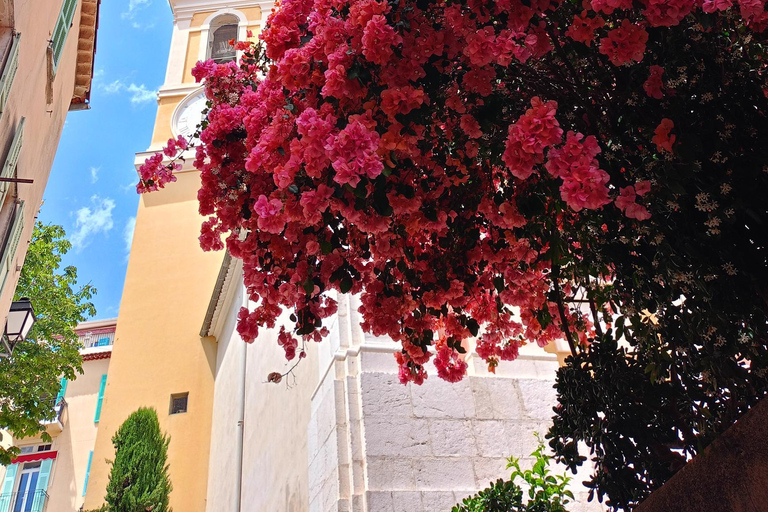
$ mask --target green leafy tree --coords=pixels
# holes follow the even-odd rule
[[[169,497],[172,487],[168,474],[167,453],[170,437],[161,432],[156,411],[150,408],[140,408],[127,418],[112,438],[116,451],[107,488],[106,500],[109,512],[171,512],[169,505]]]
[[[32,300],[37,320],[27,340],[17,344],[11,357],[0,359],[0,426],[18,438],[40,435],[46,441],[50,440],[41,421],[55,419],[54,401],[60,386],[60,378],[75,379],[76,373],[82,373],[82,359],[79,353],[80,347],[75,329],[77,324],[95,314],[95,308],[90,300],[97,291],[91,284],[77,287],[77,269],[73,266],[61,267],[61,259],[71,248],[71,243],[66,240],[64,228],[53,224],[44,225],[38,222],[35,226],[16,290],[14,300],[27,296]],[[7,464],[18,452],[17,447],[6,449],[0,448],[0,463]]]
[[[499,479],[489,487],[472,496],[464,499],[462,503],[453,507],[451,512],[567,512],[565,507],[573,498],[573,493],[566,488],[570,479],[563,475],[554,475],[549,469],[550,458],[545,452],[545,447],[541,438],[536,434],[539,443],[536,450],[530,455],[536,459],[533,468],[526,470],[522,470],[519,458],[510,457],[507,468],[514,468],[509,480]],[[527,494],[528,500],[523,502]]]

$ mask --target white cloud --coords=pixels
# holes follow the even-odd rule
[[[127,20],[132,20],[137,16],[138,12],[147,7],[151,4],[151,0],[129,0],[128,5],[128,10],[122,13],[121,14],[121,18]]]
[[[146,89],[144,85],[137,86],[132,83],[125,89],[131,94],[131,103],[136,104],[146,103],[151,101],[156,100],[157,94],[157,90],[150,90]]]
[[[98,180],[98,174],[100,170],[100,167],[90,167],[91,182],[95,184]]]
[[[100,86],[101,90],[108,94],[118,94],[124,92],[130,94],[130,102],[135,105],[138,105],[150,102],[156,100],[157,94],[157,90],[147,89],[144,84],[138,85],[132,82],[127,85],[118,79],[105,85]]]
[[[86,247],[90,242],[90,237],[99,233],[107,233],[115,226],[112,217],[112,211],[115,206],[115,202],[110,198],[102,198],[97,195],[91,197],[92,205],[83,207],[74,212],[76,218],[75,231],[70,240],[74,248],[79,251]]]
[[[134,234],[136,222],[136,217],[132,215],[127,221],[124,227],[123,232],[123,236],[125,244],[125,248],[126,252],[130,252],[132,242]]]

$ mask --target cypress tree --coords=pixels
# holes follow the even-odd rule
[[[116,450],[107,488],[106,500],[109,512],[172,512],[169,506],[169,494],[172,488],[168,473],[167,452],[170,438],[161,432],[156,411],[150,408],[139,408],[126,419],[111,440]]]

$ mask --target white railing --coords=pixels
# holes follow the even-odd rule
[[[84,349],[106,346],[110,346],[114,344],[114,331],[110,332],[87,332],[79,335],[79,340]]]

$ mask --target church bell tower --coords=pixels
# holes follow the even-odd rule
[[[115,336],[115,341],[101,411],[84,509],[96,509],[103,504],[111,466],[105,461],[115,459],[111,438],[128,416],[140,407],[153,407],[158,414],[161,430],[169,435],[168,463],[172,488],[170,506],[178,512],[204,512],[206,505],[214,379],[217,353],[215,339],[200,336],[200,329],[221,264],[224,253],[204,253],[198,243],[199,229],[203,219],[198,213],[197,191],[200,185],[198,172],[191,165],[192,158],[188,158],[185,167],[176,173],[178,181],[159,191],[142,196],[136,213],[136,224]],[[165,81],[159,90],[157,116],[149,148],[136,154],[136,166],[162,147],[170,137],[193,134],[205,107],[205,96],[190,72],[198,61],[210,59],[224,63],[238,58],[229,41],[245,39],[249,30],[256,37],[275,2],[240,0],[169,0],[174,22]]]

